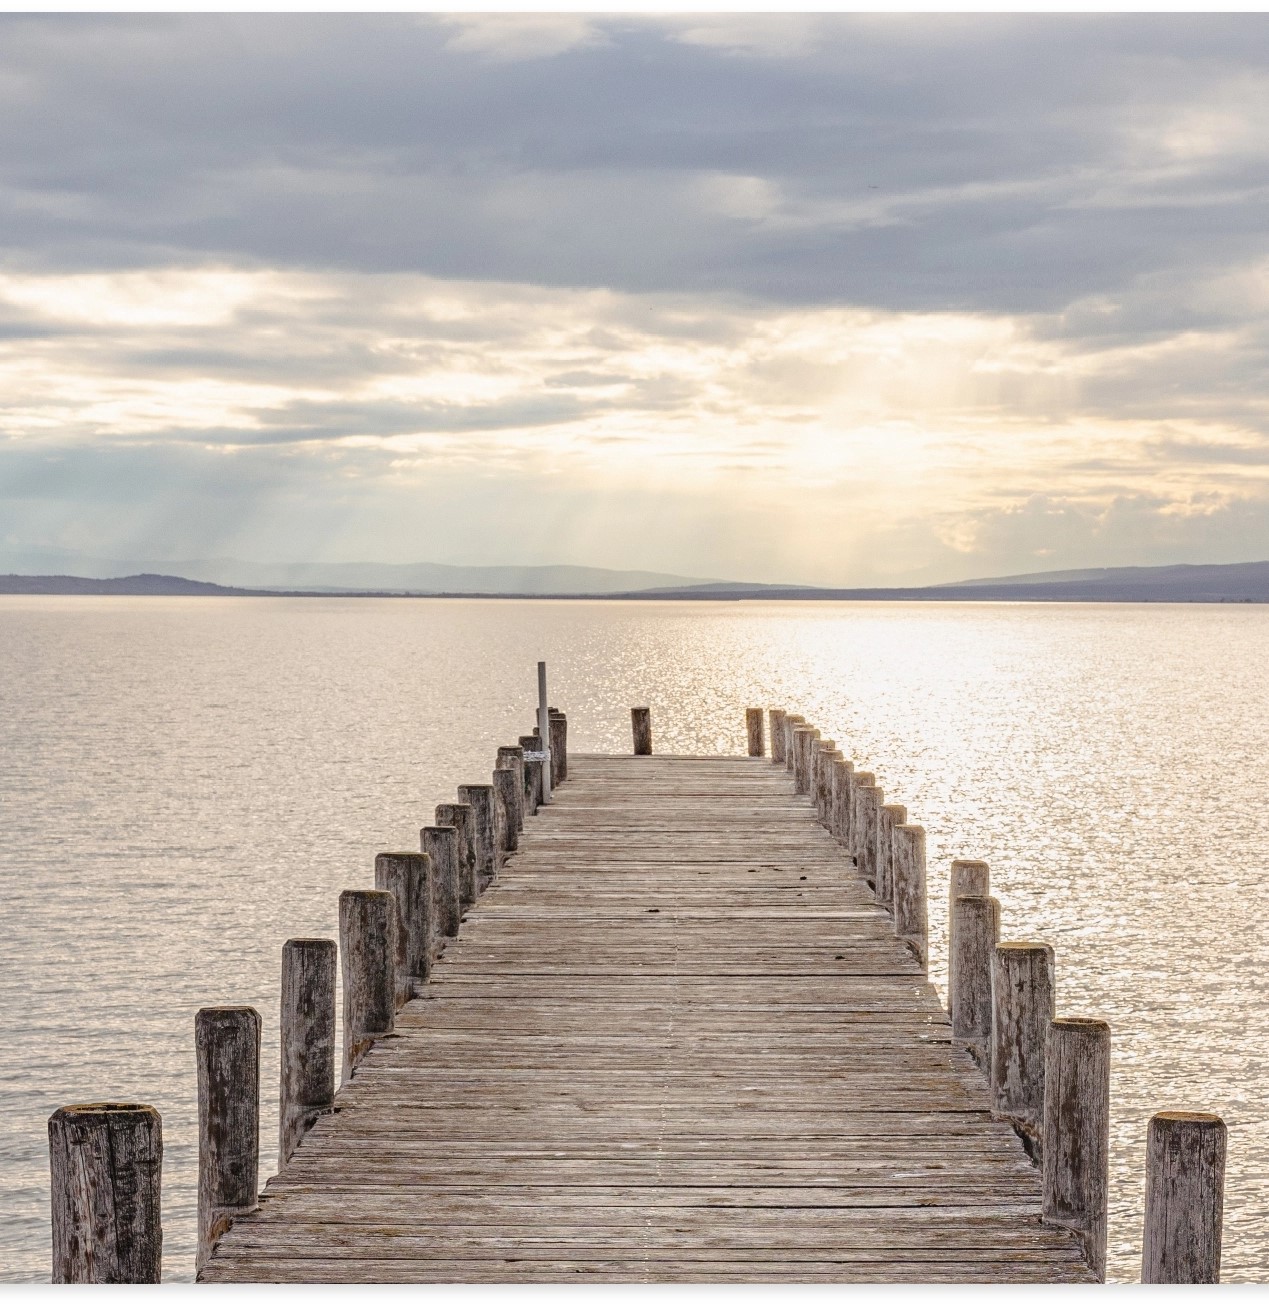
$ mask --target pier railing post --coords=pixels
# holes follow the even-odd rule
[[[552,788],[567,780],[568,771],[567,760],[567,719],[565,713],[553,709],[549,711],[550,721],[550,742],[552,773]]]
[[[817,729],[804,725],[797,725],[793,732],[793,758],[794,786],[795,794],[810,796],[811,745],[820,735]]]
[[[518,850],[518,833],[515,822],[515,810],[517,779],[515,769],[508,767],[499,767],[492,772],[494,812],[496,865],[501,868],[507,855]]]
[[[1145,1204],[1142,1274],[1144,1284],[1219,1284],[1222,1237],[1224,1178],[1227,1130],[1220,1116],[1201,1113],[1162,1112],[1151,1118],[1147,1131]]]
[[[879,815],[885,792],[874,780],[872,784],[860,785],[856,787],[858,799],[857,813],[859,822],[856,861],[859,872],[867,884],[875,890],[877,882],[877,852],[880,820]]]
[[[1004,942],[997,945],[993,963],[992,990],[993,999],[991,1075],[992,1107],[995,1115],[1010,1120],[1032,1149],[1039,1148],[1044,1107],[1045,1049],[1049,1026],[1054,1016],[1054,952],[1049,944],[1033,942]]]
[[[765,757],[764,722],[764,716],[762,708],[746,708],[747,748],[749,757]]]
[[[495,838],[494,798],[492,785],[462,785],[457,788],[458,801],[469,806],[472,814],[473,852],[475,868],[475,890],[473,898],[477,897],[492,880],[496,872],[497,862]]]
[[[971,1056],[980,1068],[990,1071],[993,1021],[992,982],[995,953],[1000,931],[1000,906],[995,898],[983,896],[960,896],[955,900],[949,942],[949,1006],[953,1039],[964,1042]]]
[[[439,804],[435,811],[437,827],[451,826],[455,829],[457,841],[457,861],[460,897],[460,912],[471,906],[479,895],[480,885],[477,869],[476,831],[473,809],[468,803]]]
[[[863,848],[866,833],[865,820],[863,813],[866,792],[875,785],[875,775],[870,772],[854,771],[851,776],[849,791],[850,815],[850,838],[847,848],[856,863],[857,868],[862,871],[864,861]]]
[[[258,1204],[260,1016],[254,1008],[244,1006],[202,1008],[196,1015],[195,1026],[199,1121],[199,1170],[196,1271],[201,1271],[219,1239],[229,1229],[235,1217],[254,1211]]]
[[[650,713],[650,707],[631,707],[633,746],[633,753],[637,756],[650,755],[652,751],[652,735]]]
[[[818,787],[823,748],[828,742],[822,740],[817,732],[808,745],[807,780],[807,794],[818,819],[819,815],[819,791]]]
[[[435,932],[433,911],[432,868],[429,855],[421,852],[385,852],[377,855],[375,861],[375,889],[392,892],[397,904],[397,1004],[398,1008],[414,996],[430,975]]]
[[[397,902],[391,892],[376,890],[344,890],[339,899],[340,950],[343,991],[343,1059],[341,1083],[346,1083],[376,1040],[394,1031]]]
[[[1110,1027],[1101,1020],[1056,1017],[1050,1024],[1046,1042],[1042,1153],[1042,1220],[1065,1227],[1079,1234],[1087,1260],[1100,1281],[1105,1281],[1108,1198]]]
[[[831,759],[837,753],[835,740],[817,739],[812,744],[810,791],[817,815],[821,823],[827,823],[828,789],[831,782]]]
[[[894,829],[907,823],[907,811],[905,805],[894,803],[878,805],[878,829],[876,845],[876,875],[875,894],[878,901],[893,912],[894,896]]]
[[[773,764],[783,765],[785,758],[784,735],[784,728],[785,712],[781,709],[770,709],[768,713],[771,745],[771,760]]]
[[[48,1120],[52,1232],[52,1283],[57,1284],[129,1284],[158,1283],[161,1279],[162,1245],[161,1206],[162,1127],[160,1115],[153,1107],[141,1104],[101,1103],[60,1107]]]
[[[800,715],[786,713],[783,722],[784,748],[784,762],[785,770],[791,773],[795,772],[795,755],[796,743],[794,739],[794,733],[798,727],[806,725],[804,717]]]
[[[513,798],[511,815],[516,833],[522,832],[524,828],[524,770],[523,749],[518,745],[513,747],[505,746],[498,748],[496,762],[496,769],[510,768],[516,773],[516,785]],[[515,844],[508,847],[514,850]]]
[[[280,1014],[279,1167],[284,1166],[317,1118],[330,1109],[334,1095],[335,1065],[335,1022],[337,943],[328,939],[290,939],[283,945]]]
[[[436,937],[457,937],[461,919],[461,901],[458,834],[454,827],[436,825],[422,828],[420,834],[420,849],[431,858],[433,919]],[[433,942],[439,946],[439,940]]]
[[[949,952],[948,958],[949,1014],[952,1014],[952,1001],[956,988],[955,973],[959,963],[956,953],[958,932],[957,917],[960,910],[957,902],[963,898],[988,896],[990,892],[990,880],[989,865],[982,860],[954,859],[951,865],[948,908],[948,930]],[[987,974],[987,995],[990,996],[990,965]],[[956,1020],[953,1014],[953,1027]]]
[[[535,734],[520,737],[519,742],[522,753],[522,762],[524,770],[524,811],[527,816],[535,816],[544,800],[543,776],[541,759],[530,759],[529,755],[543,753],[542,742],[540,735]]]
[[[845,761],[840,749],[835,747],[825,756],[821,781],[822,808],[821,823],[831,835],[834,830],[836,815],[834,808],[834,776],[838,764]]]
[[[854,771],[853,762],[844,759],[834,760],[832,784],[833,788],[832,802],[834,814],[832,831],[837,840],[849,851],[851,839],[851,812]]]
[[[928,963],[928,932],[926,874],[926,834],[923,826],[905,823],[892,828],[892,867],[894,898],[893,924],[895,934],[912,948],[923,968]]]
[[[544,791],[543,782],[543,764],[541,759],[526,759],[524,764],[525,770],[525,806],[527,815],[536,816],[542,804]]]

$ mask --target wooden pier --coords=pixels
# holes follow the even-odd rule
[[[526,826],[508,860],[434,965],[426,988],[397,1012],[392,1035],[377,1042],[249,1214],[236,1218],[200,1272],[207,1282],[806,1281],[1095,1281],[1076,1236],[1040,1221],[1041,1177],[1012,1127],[991,1115],[987,1079],[951,1035],[948,1017],[916,958],[788,771],[765,758],[569,756],[567,782]]]
[[[567,715],[548,707],[542,663],[536,731],[498,749],[490,783],[463,785],[421,830],[419,850],[377,854],[373,888],[340,895],[340,940],[287,940],[282,952],[279,1172],[258,1194],[261,1015],[245,1005],[201,1009],[194,1022],[199,1101],[198,1280],[210,1282],[1090,1282],[1106,1278],[1111,1029],[1100,1020],[1054,1014],[1055,951],[1043,941],[1003,941],[986,862],[955,858],[949,877],[949,1014],[928,979],[925,829],[802,717],[770,709],[770,759],[762,710],[746,709],[747,757],[659,756],[649,708],[633,708],[631,756],[569,755]],[[151,1105],[90,1103],[62,1107],[49,1119],[54,1282],[160,1280],[162,1117]],[[1160,1111],[1149,1125],[1141,1279],[1154,1284],[1219,1281],[1226,1128],[1214,1114]],[[343,1076],[336,1094],[336,966],[343,976]]]

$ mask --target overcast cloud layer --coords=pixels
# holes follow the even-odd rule
[[[851,584],[931,581],[1044,568],[1269,557],[1269,19],[1250,17],[690,17],[668,18],[491,17],[0,18],[0,559],[57,547],[122,557],[568,562],[755,579]]]

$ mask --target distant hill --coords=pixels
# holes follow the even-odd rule
[[[1269,602],[1269,561],[1218,565],[1175,565],[1085,570],[1029,574],[908,588],[834,588],[724,583],[647,590],[628,598],[709,599],[968,601],[1167,602]]]
[[[1269,603],[1269,562],[1224,565],[1175,565],[1153,568],[1126,568],[1035,574],[908,588],[833,588],[725,582],[650,587],[625,590],[484,590],[474,586],[273,588],[231,586],[167,574],[146,572],[109,579],[57,574],[38,575],[0,574],[0,593],[83,595],[362,596],[528,598],[613,598],[633,600],[838,600],[954,602],[997,601]],[[454,569],[463,581],[472,582],[471,572],[497,574],[526,586],[532,579],[528,574],[584,573],[597,571],[609,578],[646,575],[581,569],[525,569]],[[576,584],[578,577],[564,578]]]
[[[1182,564],[1145,567],[1124,567],[1036,573],[952,583],[939,589],[962,591],[968,588],[999,588],[1011,591],[1044,589],[1048,592],[1079,593],[1090,598],[1112,597],[1117,598],[1190,600],[1194,601],[1269,600],[1269,561],[1227,564]]]
[[[181,577],[158,574],[141,574],[125,577],[102,579],[62,575],[35,576],[0,573],[0,593],[13,594],[80,595],[205,595],[244,596],[267,593],[191,580]]]
[[[151,574],[184,578],[229,587],[255,590],[292,591],[424,593],[595,595],[634,591],[653,587],[692,586],[708,579],[642,570],[616,570],[568,565],[530,566],[465,566],[429,563],[389,564],[371,562],[267,564],[225,558],[181,561],[109,560],[73,553],[30,552],[9,555],[0,562],[10,573],[112,579]]]

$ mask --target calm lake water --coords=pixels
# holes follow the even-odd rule
[[[1216,1110],[1229,1124],[1224,1278],[1269,1280],[1269,1007],[1263,984],[1269,973],[1269,609],[1252,606],[919,605],[34,598],[0,597],[0,873],[5,939],[0,1004],[0,1276],[45,1281],[50,1269],[46,1117],[62,1103],[115,1098],[153,1103],[164,1117],[165,1278],[192,1279],[196,1171],[193,1012],[208,1003],[252,1003],[264,1016],[262,1180],[274,1171],[280,945],[290,935],[336,936],[338,891],[372,884],[375,852],[415,844],[418,829],[460,783],[487,780],[496,747],[530,729],[538,657],[549,661],[552,702],[567,710],[573,750],[628,751],[630,704],[651,704],[658,750],[743,752],[746,704],[803,712],[928,829],[933,979],[944,986],[946,872],[953,856],[989,859],[1005,938],[1044,938],[1056,947],[1059,1012],[1108,1018],[1113,1027],[1111,1277],[1135,1280],[1139,1270],[1144,1134],[1149,1114],[1165,1107]]]

